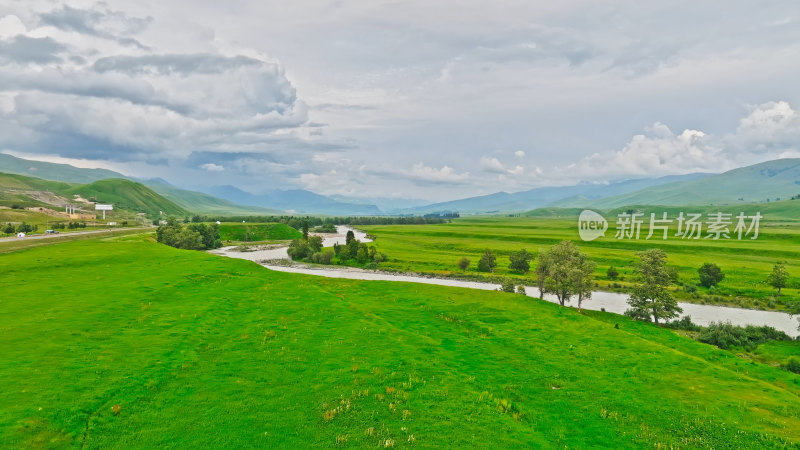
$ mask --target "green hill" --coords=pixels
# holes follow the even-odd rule
[[[137,212],[143,212],[152,217],[158,217],[162,211],[165,215],[185,215],[189,213],[173,202],[158,194],[149,188],[139,183],[124,179],[107,179],[71,188],[66,192],[73,195],[77,194],[91,201],[113,204],[115,208]]]
[[[331,279],[269,271],[251,262],[180,250],[135,238],[100,241],[85,241],[32,249],[0,257],[0,349],[0,442],[6,448],[191,448],[202,447],[253,448],[391,447],[454,448],[794,448],[800,445],[800,385],[796,374],[743,358],[658,327],[608,313],[578,311],[514,294],[415,284]],[[787,343],[786,354],[797,354],[797,347]]]
[[[800,193],[800,159],[779,159],[732,170],[721,174],[711,175],[695,180],[677,182],[645,188],[637,191],[595,200],[588,200],[575,197],[552,203],[548,206],[575,207],[590,207],[600,209],[608,209],[632,205],[733,205],[747,203],[761,203],[790,198]]]
[[[44,180],[37,178],[13,174],[0,173],[0,206],[7,206],[32,207],[36,206],[47,207],[51,206],[40,193],[47,192],[57,194],[69,189],[73,185],[66,183]]]

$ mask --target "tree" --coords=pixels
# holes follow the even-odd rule
[[[351,241],[355,240],[355,236],[353,231],[349,229],[346,235],[346,244],[350,244],[351,242]]]
[[[470,260],[466,257],[462,257],[458,262],[458,266],[462,271],[466,271],[470,264]]]
[[[294,239],[290,244],[287,250],[287,253],[290,258],[294,260],[301,260],[312,256],[314,252],[311,249],[308,244],[308,241],[304,239]]]
[[[632,307],[624,313],[638,319],[653,320],[658,324],[660,319],[670,319],[678,316],[682,311],[668,289],[671,282],[670,277],[666,264],[667,254],[659,249],[652,249],[639,253],[640,261],[637,271],[639,278],[639,283],[634,288],[627,302]]]
[[[480,259],[478,263],[478,270],[482,272],[494,272],[496,265],[496,257],[491,251],[487,249]]]
[[[308,245],[312,252],[316,253],[321,251],[323,246],[323,241],[322,237],[318,236],[312,236],[308,238],[307,237],[307,241]]]
[[[580,312],[583,300],[591,298],[591,289],[593,285],[593,275],[595,264],[588,260],[587,255],[579,251],[578,247],[570,241],[564,241],[551,247],[540,260],[539,266],[544,268],[537,267],[537,279],[540,274],[543,278],[540,282],[546,292],[555,294],[562,307],[574,296],[578,296],[578,307]]]
[[[533,255],[529,253],[524,249],[523,249],[518,252],[511,252],[509,256],[510,262],[509,269],[516,272],[522,273],[526,273],[530,270],[530,266],[529,262],[533,259]]]
[[[711,263],[704,263],[698,270],[700,281],[700,285],[707,288],[718,285],[724,278],[725,276],[718,265]]]
[[[4,229],[4,233],[7,234],[12,234],[15,232],[15,228],[14,227],[11,223],[7,223]]]
[[[618,278],[619,274],[618,270],[613,266],[611,266],[607,271],[607,277],[611,280],[615,280]]]
[[[513,293],[515,290],[515,284],[513,280],[509,278],[506,278],[502,281],[500,290],[504,292]]]
[[[772,271],[767,278],[766,282],[773,287],[777,289],[777,296],[780,296],[782,288],[786,287],[788,280],[789,276],[788,272],[783,263],[779,262],[774,265],[774,266]]]
[[[359,243],[357,248],[356,255],[357,262],[362,264],[367,262],[369,259],[369,252],[367,244],[363,243]],[[354,241],[357,242],[359,241]]]
[[[549,253],[547,252],[540,251],[538,255],[537,266],[535,270],[538,290],[540,300],[542,300],[544,296],[547,292],[546,280],[549,273]]]
[[[304,239],[308,240],[309,228],[309,223],[307,220],[302,222],[302,231],[303,239]]]

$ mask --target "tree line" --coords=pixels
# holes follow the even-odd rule
[[[308,236],[308,226],[303,226],[303,238],[294,240],[290,244],[287,252],[291,259],[322,264],[332,264],[335,258],[342,264],[352,261],[362,264],[367,268],[376,269],[379,263],[387,260],[386,254],[378,252],[376,247],[368,245],[355,238],[354,231],[348,230],[346,237],[345,244],[334,244],[332,249],[323,249],[321,236]]]
[[[563,241],[540,253],[536,256],[524,249],[509,253],[509,268],[511,272],[525,274],[531,270],[531,261],[537,259],[534,273],[540,299],[549,294],[554,295],[560,305],[564,306],[575,297],[580,312],[583,301],[591,299],[596,264],[571,241]],[[662,323],[679,315],[682,311],[669,288],[678,278],[677,269],[667,265],[667,254],[658,248],[637,253],[639,260],[635,269],[637,280],[628,298],[629,309],[624,314],[636,319]],[[726,278],[720,267],[712,263],[705,263],[697,270],[701,286],[713,288]],[[789,274],[784,264],[778,261],[764,281],[777,290],[777,297],[789,282]],[[497,256],[488,248],[481,256],[476,265],[477,271],[493,273],[497,266]],[[463,257],[456,263],[461,271],[466,271],[471,265],[469,258]],[[515,292],[513,281],[506,279],[501,285],[501,291]],[[620,272],[612,265],[606,272],[609,279],[616,279]],[[524,286],[516,286],[516,292],[524,294]]]
[[[218,222],[224,223],[228,222],[277,223],[283,223],[299,230],[305,222],[310,226],[333,225],[419,225],[449,223],[451,216],[434,216],[430,217],[412,216],[365,216],[331,217],[280,215],[256,216],[220,216],[197,215],[184,218],[184,223]],[[158,225],[157,221],[153,224]]]
[[[177,248],[195,250],[204,250],[218,248],[222,246],[219,231],[219,226],[216,224],[194,223],[186,225],[179,223],[176,219],[172,218],[165,224],[158,227],[156,231],[157,241],[164,244]]]

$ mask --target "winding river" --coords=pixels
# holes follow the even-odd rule
[[[270,270],[335,278],[341,278],[372,281],[398,281],[485,290],[499,290],[499,284],[419,276],[394,274],[385,272],[363,270],[355,268],[291,265],[280,264],[281,260],[288,260],[287,246],[265,246],[254,251],[237,251],[235,247],[227,247],[210,251],[215,254],[257,262]],[[679,306],[683,309],[683,316],[690,316],[693,323],[707,325],[712,322],[730,322],[735,325],[768,325],[784,332],[793,337],[800,335],[797,318],[781,312],[753,310],[740,308],[696,304],[680,302]],[[582,305],[585,309],[606,311],[622,315],[627,308],[627,294],[598,291],[594,291],[590,300],[585,300]],[[344,244],[346,234],[351,228],[344,226],[337,226],[337,234],[322,234],[324,247],[330,247],[335,243]],[[525,286],[526,294],[531,297],[539,297],[537,287]],[[353,230],[356,238],[364,242],[371,242],[362,231]],[[554,296],[546,295],[544,300],[558,302]],[[577,306],[575,301],[571,306]]]

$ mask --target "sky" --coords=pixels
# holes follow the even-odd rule
[[[702,172],[716,172],[781,157],[800,157],[800,7],[795,0],[753,1],[631,1],[571,0],[555,2],[498,1],[242,1],[162,0],[76,1],[0,0],[0,152],[33,159],[112,169],[131,176],[163,178],[182,187],[233,185],[255,193],[277,188],[301,188],[332,196],[415,198],[439,201],[503,191],[514,192],[537,187]]]

